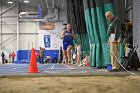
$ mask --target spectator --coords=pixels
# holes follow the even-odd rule
[[[62,47],[60,47],[59,54],[59,61],[60,59],[59,63],[62,63],[63,59],[63,52]]]
[[[56,51],[54,51],[53,58],[53,62],[56,63],[58,62],[58,55]]]
[[[77,63],[76,62],[76,52],[74,50],[73,57],[73,64]]]
[[[80,64],[81,60],[81,45],[79,44],[75,45],[78,47],[76,47],[77,51],[77,56],[76,54],[77,59],[76,57],[77,61],[76,63],[77,65]]]
[[[88,54],[86,54],[84,59],[82,61],[78,66],[89,66],[89,58]]]
[[[40,51],[39,58],[39,62],[40,64],[44,64],[43,57],[44,59],[44,53],[45,49],[40,47]]]
[[[45,63],[47,63],[45,64],[50,63],[51,59],[51,57],[50,56],[46,56]]]
[[[16,55],[14,51],[11,53],[12,63],[14,62],[15,55]]]
[[[1,55],[2,57],[2,64],[6,63],[4,62],[5,60],[5,55],[3,51]]]

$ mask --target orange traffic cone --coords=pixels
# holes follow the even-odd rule
[[[32,48],[32,50],[30,62],[28,70],[29,73],[38,73],[38,71],[36,59],[35,52],[34,48]]]

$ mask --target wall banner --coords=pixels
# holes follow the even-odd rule
[[[50,48],[50,35],[44,35],[44,42],[45,48]]]

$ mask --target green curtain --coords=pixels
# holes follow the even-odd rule
[[[81,41],[80,42],[75,39],[74,40],[75,43],[80,43],[82,47],[82,59],[85,54],[89,54],[90,48],[89,43],[89,39],[86,29],[85,17],[84,12],[83,1],[81,0],[67,0],[67,19],[68,23],[72,24],[72,25],[74,32],[78,38],[80,38]]]
[[[89,37],[90,49],[90,65],[92,66],[96,66],[96,56],[95,58],[96,54],[95,56],[96,51],[95,50],[96,44],[95,40],[96,38],[94,36],[92,22],[92,18],[91,20],[92,16],[91,18],[91,13],[90,9],[87,9],[85,11],[85,19],[86,23],[87,31]],[[85,6],[88,8],[88,2],[84,2]]]
[[[106,19],[105,17],[105,13],[108,11],[112,11],[115,14],[114,10],[115,11],[114,7],[113,0],[83,0],[84,4],[84,11],[86,23],[88,35],[89,35],[90,47],[90,62],[91,66],[102,67],[102,66],[106,66],[110,64],[111,64],[110,59],[110,52],[108,43],[108,39],[107,30],[109,23]]]
[[[111,64],[110,59],[110,54],[109,47],[110,49],[108,42],[107,29],[110,23],[109,22],[105,17],[105,13],[108,11],[112,11],[116,16],[116,11],[117,10],[117,15],[120,9],[121,13],[120,11],[121,18],[123,18],[124,13],[122,8],[124,7],[121,4],[121,9],[119,3],[116,2],[119,2],[124,3],[124,0],[114,1],[116,0],[67,0],[67,22],[72,24],[72,26],[76,35],[81,39],[82,50],[82,54],[84,55],[86,54],[90,54],[90,65],[95,67],[99,67],[106,66]],[[124,53],[124,46],[125,45],[121,44],[120,51],[121,57]],[[75,40],[74,40],[76,44],[79,41]],[[120,59],[121,62],[124,60]],[[115,8],[117,7],[117,9],[116,9]]]

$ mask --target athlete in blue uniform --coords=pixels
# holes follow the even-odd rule
[[[63,38],[63,48],[66,61],[67,63],[68,61],[68,65],[72,60],[70,52],[74,45],[73,42],[73,38],[76,38],[72,30],[72,28],[70,24],[67,24],[66,29],[62,31],[61,38]]]
[[[63,39],[63,50],[67,50],[68,46],[73,46],[73,41],[72,32],[70,30],[70,32],[66,30],[65,29],[65,33],[64,31],[65,35]]]

